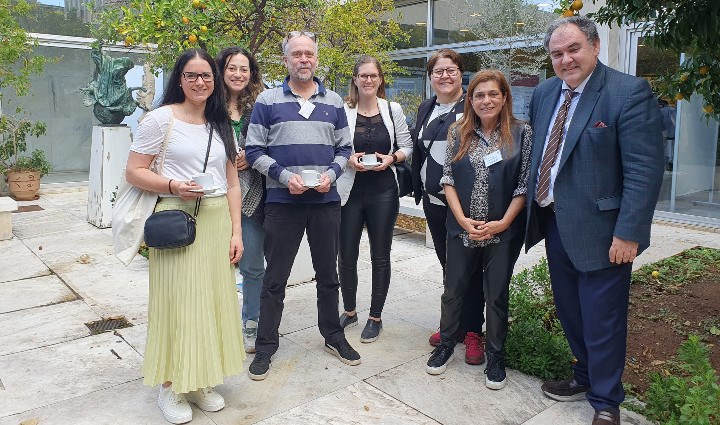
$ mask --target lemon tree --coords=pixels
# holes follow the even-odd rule
[[[655,88],[660,94],[678,100],[689,99],[693,93],[704,97],[704,110],[708,117],[720,119],[720,47],[720,2],[716,0],[606,0],[605,4],[592,16],[598,23],[622,25],[629,22],[637,23],[650,43],[661,49],[669,49],[679,54],[686,53],[686,58],[676,72],[661,76]]]

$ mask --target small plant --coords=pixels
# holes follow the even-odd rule
[[[510,286],[510,304],[509,313],[511,320],[505,347],[508,366],[522,372],[536,376],[544,380],[553,379],[562,379],[572,376],[571,365],[573,357],[561,326],[557,317],[551,289],[547,260],[543,258],[538,264],[513,276]]]
[[[45,123],[32,121],[22,116],[23,112],[21,108],[16,108],[14,115],[4,114],[0,117],[0,173],[6,174],[12,171],[37,171],[42,176],[46,174],[52,170],[52,165],[46,159],[43,151],[36,149],[28,156],[21,155],[27,151],[27,139],[29,136],[38,137],[46,133],[47,128]]]
[[[691,335],[688,339],[680,348],[677,358],[669,363],[671,368],[660,373],[651,373],[651,384],[646,394],[646,403],[645,414],[648,418],[661,424],[670,425],[683,424],[708,425],[720,423],[720,379],[716,371],[712,368],[709,358],[709,348],[701,342],[699,336]]]

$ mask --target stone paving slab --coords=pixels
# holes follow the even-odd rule
[[[26,247],[21,240],[17,238],[8,240],[0,241],[0,252],[3,252],[0,256],[0,283],[4,282],[24,279],[52,274],[46,266],[33,252]]]
[[[144,356],[146,346],[147,330],[147,323],[140,324],[130,327],[118,329],[115,331],[135,350],[142,356]]]
[[[100,316],[82,301],[71,301],[38,308],[21,310],[9,313],[0,314],[0,356],[71,341],[88,336],[90,332],[84,323],[99,320]],[[4,379],[0,371],[0,380]]]
[[[78,298],[56,275],[49,275],[0,283],[0,290],[3,295],[0,299],[0,314],[12,311],[20,310],[62,302],[72,301]]]
[[[269,376],[264,381],[251,381],[246,372],[226,379],[225,383],[216,389],[224,396],[227,404],[225,408],[219,412],[206,414],[217,424],[250,424],[286,411],[358,382],[358,378],[338,367],[339,361],[330,362],[286,339],[281,337],[279,351],[273,356]],[[245,364],[249,365],[252,355]]]
[[[503,390],[493,391],[486,388],[484,382],[484,366],[473,366],[465,364],[460,355],[457,353],[444,374],[434,376],[427,374],[425,370],[428,355],[367,379],[366,382],[429,417],[445,425],[465,425],[469,423],[480,425],[521,424],[556,403],[546,398],[540,391],[540,381],[536,378],[521,374],[513,370],[507,369],[507,385]]]
[[[137,379],[126,383],[114,386],[28,411],[22,413],[0,418],[0,425],[19,425],[22,421],[39,420],[41,425],[168,425],[157,405],[157,390],[142,384],[142,379]],[[192,404],[193,410],[192,425],[215,425],[203,412]]]
[[[401,300],[386,303],[382,316],[395,317],[423,328],[423,332],[416,336],[426,341],[429,336],[439,327],[441,302],[440,298],[443,292],[442,287],[436,287],[426,291],[411,295]]]
[[[367,378],[425,355],[431,351],[432,347],[427,344],[426,333],[424,329],[407,322],[389,316],[383,320],[383,330],[378,340],[372,343],[360,343],[360,334],[367,319],[360,320],[359,325],[345,329],[346,338],[353,348],[359,352],[363,362],[356,366],[351,366],[341,363],[334,355],[327,353],[324,349],[324,339],[320,334],[317,327],[306,329],[286,335],[286,338],[315,353],[326,362],[336,365],[351,374],[361,379]]]
[[[115,385],[140,378],[142,358],[120,338],[107,333],[50,346],[8,355],[0,356],[0,378],[5,388],[0,399],[0,417],[11,415],[87,394]]]
[[[363,382],[360,382],[337,391],[260,422],[261,425],[275,425],[298,424],[315,425],[338,424],[416,425],[430,425],[438,423],[386,394]]]
[[[547,425],[570,424],[587,424],[591,423],[594,415],[594,410],[586,400],[572,402],[558,402],[521,425]],[[621,409],[621,423],[628,425],[651,425],[651,423],[639,414]]]
[[[94,229],[95,227],[84,221],[81,221],[75,216],[66,211],[50,207],[42,211],[25,212],[13,214],[13,233],[18,237],[22,239],[30,238],[40,236]]]

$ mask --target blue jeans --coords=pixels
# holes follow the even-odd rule
[[[243,294],[242,317],[243,324],[249,320],[259,321],[260,311],[260,295],[265,273],[265,265],[263,251],[265,232],[261,223],[255,219],[242,215],[241,217],[242,237],[244,249],[243,255],[238,264],[239,271],[243,278],[242,292]]]

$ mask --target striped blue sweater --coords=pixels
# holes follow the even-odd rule
[[[335,182],[344,169],[352,149],[348,124],[341,97],[333,91],[326,89],[318,79],[313,79],[317,84],[317,92],[307,101],[313,103],[315,107],[308,119],[300,115],[301,105],[289,86],[287,76],[282,86],[262,92],[257,98],[250,120],[246,144],[246,159],[252,167],[268,177],[266,181],[267,195],[266,202],[289,203],[326,203],[340,200],[336,187]],[[300,174],[304,170],[314,170],[327,173],[332,182],[331,190],[325,194],[311,189],[299,195],[291,195],[287,186],[292,174]]]

